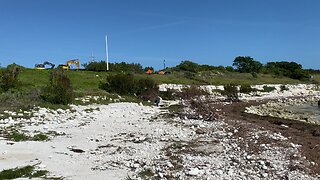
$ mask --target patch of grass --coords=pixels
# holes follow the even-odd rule
[[[0,172],[0,179],[8,179],[25,178],[30,178],[44,177],[49,172],[45,170],[35,170],[35,166],[33,166],[27,165],[29,166],[21,167],[22,168],[7,169]]]
[[[32,177],[45,177],[47,175],[48,171],[46,170],[39,170],[35,171],[32,175]]]
[[[25,141],[29,140],[29,136],[26,135],[26,134],[15,131],[11,133],[10,133],[8,137],[7,138],[11,140],[16,142]]]
[[[34,135],[31,139],[31,140],[36,141],[45,141],[49,140],[49,139],[48,135],[41,133]]]
[[[90,108],[83,110],[87,113],[90,113],[94,111],[100,111],[100,108],[96,107],[98,108]]]
[[[276,90],[276,88],[271,86],[265,86],[267,85],[263,86],[263,90],[260,91],[265,92],[271,92],[275,90]]]
[[[166,108],[168,109],[170,113],[179,113],[183,112],[184,106],[180,104],[175,104],[177,105],[171,105],[168,107]]]
[[[47,134],[41,133],[35,134],[34,136],[30,136],[22,132],[18,132],[17,130],[13,130],[8,132],[3,136],[10,140],[17,142],[26,141],[45,141],[49,140],[49,136]]]
[[[240,93],[242,93],[249,94],[249,93],[257,91],[257,90],[253,88],[248,84],[244,84],[240,86]]]

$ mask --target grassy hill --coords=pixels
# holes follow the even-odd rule
[[[190,77],[185,74],[181,72],[173,72],[172,74],[162,75],[154,74],[150,75],[142,74],[137,74],[134,76],[141,77],[146,77],[150,78],[154,80],[159,84],[167,83],[180,84],[191,84],[202,85],[206,84],[215,85],[223,85],[232,83],[235,84],[287,84],[306,83],[285,77],[274,77],[269,74],[259,74],[257,78],[253,78],[251,74],[247,73],[228,72],[224,73],[214,72],[204,72],[196,74]],[[103,92],[98,87],[100,81],[102,81],[109,75],[115,72],[104,72],[82,71],[77,71],[71,70],[66,72],[70,78],[75,91],[79,93],[90,94],[94,94]],[[49,75],[51,70],[24,69],[19,76],[19,80],[21,81],[23,89],[38,88],[45,86],[49,80]],[[316,80],[320,81],[320,76],[315,76]]]
[[[135,74],[135,77],[140,78],[150,78],[159,84],[166,83],[197,85],[220,85],[231,84],[229,83],[240,85],[244,84],[248,85],[261,84],[288,84],[307,83],[311,83],[311,81],[301,81],[292,79],[285,77],[275,77],[269,74],[258,74],[257,78],[254,78],[251,74],[247,73],[229,72],[207,71],[199,73],[193,73],[173,71],[171,72],[173,73],[165,75],[153,74],[149,75],[143,74]],[[56,106],[40,100],[40,95],[41,89],[49,84],[49,77],[51,70],[40,70],[23,68],[18,76],[19,84],[17,88],[11,89],[9,91],[0,93],[0,102],[1,100],[0,110],[17,109],[28,109],[34,106]],[[89,95],[103,95],[114,99],[118,95],[107,93],[105,90],[99,89],[99,83],[104,81],[108,76],[116,74],[116,72],[106,72],[80,71],[70,70],[65,72],[70,78],[72,87],[73,87],[76,97],[81,97]],[[129,101],[140,101],[135,97],[129,96],[124,98]],[[312,81],[320,82],[320,75],[314,75]],[[62,107],[58,105],[57,107]]]

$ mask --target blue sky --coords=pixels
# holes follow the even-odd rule
[[[88,62],[92,52],[98,61],[105,59],[104,37],[108,33],[109,43],[109,57],[111,62],[119,62],[123,61],[140,63],[144,66],[152,66],[158,69],[162,67],[162,63],[165,58],[167,66],[174,66],[184,60],[191,60],[200,64],[221,65],[231,65],[236,56],[250,56],[264,63],[270,61],[295,61],[302,64],[306,68],[320,69],[320,0],[267,0],[261,1],[255,0],[127,0],[0,0],[0,57],[1,67],[14,62],[31,68],[35,64],[48,60],[56,64],[63,64],[66,60],[79,58],[82,63]]]

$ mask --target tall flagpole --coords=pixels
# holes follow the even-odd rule
[[[106,59],[107,67],[107,71],[109,71],[109,67],[108,58],[108,38],[106,34],[106,45],[105,43],[106,51]]]

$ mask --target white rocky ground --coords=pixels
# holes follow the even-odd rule
[[[265,116],[280,117],[278,118],[297,120],[310,123],[319,124],[320,124],[320,120],[318,116],[312,112],[302,112],[295,111],[290,107],[297,106],[306,105],[311,104],[309,105],[317,106],[318,102],[320,98],[317,94],[317,96],[308,96],[303,98],[291,99],[279,99],[275,101],[269,101],[268,103],[255,106],[246,107],[245,113],[246,112],[247,113],[256,114],[261,116]]]
[[[278,179],[282,178],[297,179],[316,179],[320,177],[311,175],[306,167],[315,163],[309,162],[300,154],[300,145],[291,143],[289,138],[277,133],[273,133],[258,127],[249,127],[245,132],[245,136],[239,134],[242,130],[230,125],[222,118],[216,121],[206,121],[175,117],[168,117],[159,115],[167,112],[157,107],[149,107],[133,103],[115,103],[108,105],[71,106],[71,110],[51,110],[43,108],[35,109],[31,112],[5,112],[0,122],[1,129],[11,126],[20,126],[25,133],[32,134],[39,132],[46,132],[55,131],[58,136],[51,136],[50,141],[40,142],[29,141],[23,142],[12,142],[5,139],[0,139],[0,170],[37,164],[38,168],[48,170],[52,176],[61,177],[68,179],[119,179],[147,177],[153,177],[161,179]],[[248,151],[248,146],[257,145],[259,153]],[[271,143],[258,143],[265,139],[269,139]],[[294,165],[298,165],[302,168],[289,169]],[[28,114],[32,118],[23,118]]]
[[[247,94],[239,93],[239,98],[242,100],[253,100],[272,99],[276,99],[297,96],[319,96],[320,94],[320,86],[315,84],[302,84],[292,85],[272,84],[265,84],[261,85],[253,85],[250,87],[260,90],[262,90],[264,86],[273,87],[276,89],[270,92],[253,92],[249,94]],[[217,90],[224,90],[224,86],[206,85],[202,85],[204,86],[199,86],[214,96],[214,98],[223,98],[220,93],[217,92]],[[162,91],[166,91],[169,89],[171,89],[180,91],[184,88],[189,87],[191,87],[187,85],[171,84],[163,84],[158,88]],[[281,86],[284,86],[289,89],[283,91],[281,90]],[[240,86],[238,86],[239,90]]]
[[[238,130],[230,127],[224,121],[207,122],[199,120],[181,119],[177,117],[170,119],[155,118],[162,111],[156,107],[147,107],[131,103],[119,103],[107,105],[73,106],[71,111],[60,110],[54,111],[42,108],[32,113],[36,116],[29,121],[22,118],[13,120],[11,125],[17,122],[23,123],[23,129],[31,133],[35,131],[47,132],[54,131],[65,135],[53,137],[49,142],[12,142],[5,140],[0,140],[0,169],[6,169],[21,166],[37,164],[39,168],[48,170],[55,176],[61,176],[67,179],[124,179],[129,176],[136,177],[138,172],[150,169],[154,172],[154,176],[160,178],[171,177],[175,179],[261,179],[277,178],[286,176],[295,179],[313,179],[317,178],[299,171],[287,171],[290,164],[288,157],[293,155],[299,158],[296,163],[300,163],[299,145],[291,144],[288,139],[280,134],[275,134],[262,130],[252,129],[252,133],[247,140],[254,141],[262,137],[272,138],[288,146],[287,149],[281,146],[277,148],[268,144],[261,145],[261,154],[255,155],[240,147],[245,137],[234,136]],[[2,121],[3,126],[8,126],[8,121]]]

